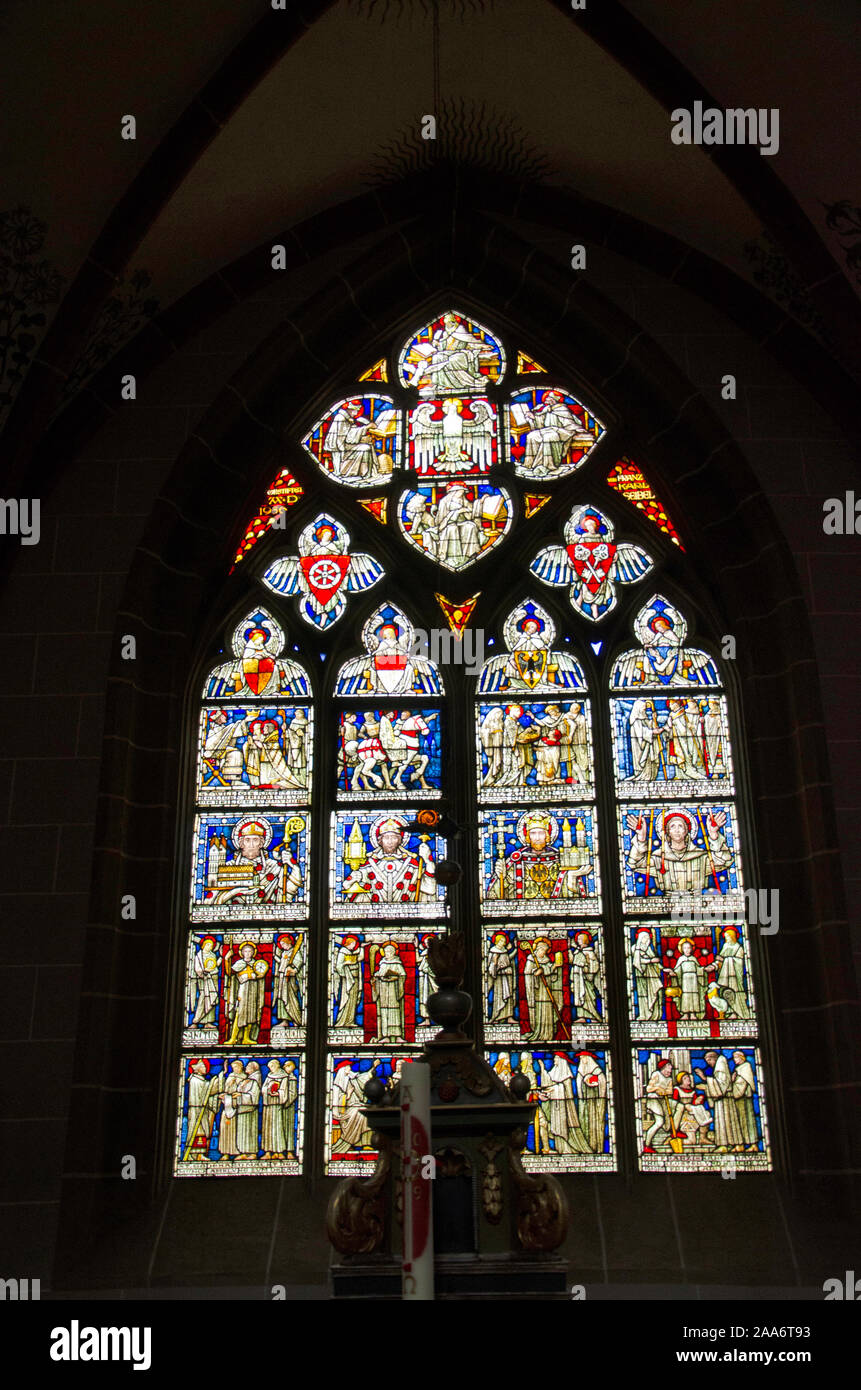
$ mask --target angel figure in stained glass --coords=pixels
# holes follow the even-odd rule
[[[548,614],[540,605],[528,600],[512,612],[504,624],[503,633],[509,653],[489,658],[483,667],[479,682],[479,691],[483,693],[534,692],[553,692],[563,689],[585,689],[586,683],[581,667],[574,657],[563,651],[552,651],[552,644],[555,637],[555,626]]]
[[[720,683],[716,666],[712,658],[704,651],[686,647],[687,623],[682,613],[660,595],[655,595],[638,614],[634,622],[634,630],[641,643],[640,648],[623,653],[615,663],[611,679],[611,688],[616,690],[637,689],[659,689],[666,686],[716,685]],[[712,726],[711,734],[714,739],[716,730]]]
[[[292,935],[286,934],[278,937],[274,957],[273,1006],[282,1025],[290,1024],[301,1026],[303,1021],[301,1001],[299,991],[304,941],[300,934],[294,943]]]
[[[574,609],[596,622],[616,606],[616,583],[632,584],[640,580],[653,566],[652,560],[641,547],[627,542],[614,542],[614,526],[596,507],[584,506],[573,511],[564,529],[565,546],[548,546],[539,552],[530,568],[541,581],[551,586],[569,585],[569,598]]]
[[[437,665],[415,653],[417,645],[415,630],[403,613],[391,605],[384,605],[372,614],[363,627],[362,638],[367,654],[347,661],[340,670],[337,683],[337,694],[344,696],[415,694],[439,695],[443,693],[442,682]]]
[[[750,1019],[752,1015],[747,1002],[744,967],[744,950],[739,940],[739,932],[735,927],[729,926],[723,930],[723,942],[715,959],[718,966],[716,985],[721,993],[726,1005],[725,1011],[729,1018],[744,1020]],[[711,996],[711,1001],[714,1007],[715,999]]]
[[[593,947],[592,934],[586,930],[575,933],[574,946],[569,951],[571,974],[571,993],[572,1011],[575,1023],[596,1022],[600,1017],[597,998],[597,992],[600,982],[600,964],[598,956]]]
[[[287,693],[307,698],[311,692],[307,674],[298,663],[282,655],[285,643],[284,631],[266,610],[261,608],[250,614],[234,629],[231,642],[234,659],[215,667],[208,676],[203,693],[205,698],[223,698],[237,695],[270,696]]]
[[[378,582],[383,574],[382,565],[365,553],[349,554],[350,538],[346,530],[326,514],[319,516],[302,531],[298,541],[299,556],[284,556],[273,562],[262,576],[263,583],[276,593],[300,595],[299,610],[304,619],[320,629],[325,629],[339,619],[346,609],[346,594],[364,592]]]
[[[204,937],[194,954],[192,964],[192,975],[189,979],[187,1007],[190,1014],[192,1027],[201,1028],[215,1025],[218,1000],[218,985],[219,963],[216,943],[214,937]]]
[[[428,946],[433,937],[429,932],[420,936],[418,944],[416,956],[418,987],[418,1013],[417,1020],[425,1023],[429,1022],[428,1001],[433,991],[436,987],[436,979],[430,967]]]
[[[637,999],[637,1016],[639,1020],[653,1022],[661,1018],[663,982],[661,961],[655,951],[651,933],[644,928],[637,932],[632,952],[632,961]]]

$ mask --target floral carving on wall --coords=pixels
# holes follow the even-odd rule
[[[822,321],[808,297],[806,286],[798,273],[778,243],[767,231],[763,231],[760,237],[746,242],[742,248],[752,268],[752,277],[755,283],[789,314],[821,339],[825,337]]]
[[[839,238],[848,269],[857,283],[861,285],[861,207],[853,204],[847,198],[829,205],[824,203],[826,210],[825,226]]]
[[[140,269],[117,279],[115,290],[102,307],[88,340],[70,375],[64,390],[61,406],[65,406],[89,379],[94,375],[157,313],[160,306],[158,298],[148,292],[152,283],[151,275],[145,270]]]
[[[62,296],[65,278],[42,253],[48,226],[27,207],[20,205],[0,213],[0,422],[5,417],[28,370],[47,323],[46,306],[56,304]]]

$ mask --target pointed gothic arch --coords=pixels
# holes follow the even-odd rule
[[[272,433],[253,421],[289,364],[286,352],[275,361],[264,352],[211,413],[201,440],[190,448],[176,471],[171,500],[158,509],[131,580],[125,610],[159,634],[171,659],[142,669],[133,681],[121,670],[114,676],[108,734],[111,757],[104,779],[99,858],[103,868],[125,855],[127,864],[145,862],[152,875],[153,903],[163,923],[170,897],[171,865],[184,854],[166,814],[135,805],[134,784],[144,761],[141,749],[160,749],[167,768],[162,778],[165,808],[172,806],[171,780],[187,714],[178,715],[190,661],[189,636],[229,591],[213,559],[213,545],[227,549],[248,514],[236,506],[237,461],[254,459],[257,481],[274,475],[273,461],[281,459]],[[647,371],[635,345],[615,390],[616,418],[625,419],[624,398],[628,390],[645,417],[645,399],[651,394],[655,438],[644,467],[678,523],[687,519],[692,536],[721,535],[722,563],[694,585],[697,601],[719,632],[727,612],[740,611],[732,568],[747,565],[761,585],[761,610],[767,614],[777,595],[784,599],[779,543],[770,530],[767,511],[750,518],[757,504],[739,506],[737,499],[752,496],[753,488],[745,485],[745,464],[698,407],[689,424],[683,407],[690,390],[668,370],[656,388],[654,358]],[[96,1044],[90,1044],[83,1066],[84,1094],[79,1097],[76,1132],[80,1136],[83,1113],[93,1121],[86,1149],[97,1157],[111,1146],[112,1105],[107,1096],[114,1075],[109,1048],[99,1058]],[[172,1100],[150,1061],[133,1121],[146,1136],[160,1111],[162,1136],[169,1132]],[[804,660],[804,634],[789,622],[770,633],[770,666],[780,670]],[[538,356],[563,362],[567,350],[584,361],[574,324],[568,346],[560,332],[552,345],[534,321],[519,337]],[[803,1041],[790,1033],[779,1038],[784,1086],[798,1080]],[[476,287],[448,296],[491,323],[508,316],[494,313],[492,288],[485,285],[485,302],[477,303]],[[834,888],[816,865],[802,870],[811,904],[833,902]],[[120,943],[98,966],[108,984],[131,990]],[[94,921],[111,922],[110,890],[120,879],[108,870],[96,891]],[[750,741],[769,725],[767,714],[746,691],[744,715]],[[166,939],[161,925],[157,940],[147,944],[147,967],[156,981],[163,969]],[[712,517],[713,495],[721,481],[736,500],[725,519]],[[103,1015],[107,1037],[122,1024],[119,1007],[90,1002],[89,1008]],[[809,854],[802,827],[792,827],[793,856],[802,867]],[[691,545],[692,571],[709,562],[707,547]],[[780,858],[765,826],[759,828],[764,857]],[[783,699],[801,702],[808,697],[800,686],[789,684]],[[142,828],[152,821],[158,829],[141,856]],[[294,357],[298,380],[308,380],[301,350]],[[791,1167],[818,1162],[814,1153],[794,1157]],[[780,1105],[777,1085],[768,1094],[773,1118]],[[533,316],[539,319],[542,294],[537,282]],[[804,1105],[800,1093],[791,1098],[789,1122],[792,1131],[792,1108]],[[150,1020],[145,1026],[155,1043],[161,1028]],[[155,1187],[164,1182],[164,1144]],[[816,954],[825,944],[819,938],[804,944]],[[392,321],[406,322],[406,314],[393,309]],[[94,942],[104,942],[104,928],[94,929]],[[808,745],[804,753],[815,761],[821,754]],[[592,326],[596,335],[607,328],[607,319]],[[812,1143],[812,1131],[802,1124],[800,1131]],[[316,392],[321,401],[329,388],[320,384]],[[647,456],[629,445],[638,462]],[[725,467],[720,476],[714,465],[717,457]],[[206,491],[215,476],[219,481],[212,493]],[[624,360],[621,336],[617,361]],[[168,631],[163,614],[172,614]],[[256,380],[258,391],[245,389]]]

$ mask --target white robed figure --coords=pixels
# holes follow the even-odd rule
[[[702,1019],[705,1015],[705,1001],[707,982],[707,971],[696,958],[694,944],[689,938],[683,938],[679,944],[680,953],[676,965],[668,968],[668,973],[672,975],[681,989],[681,993],[677,1001],[679,1012],[683,1019]]]
[[[662,969],[659,958],[655,953],[650,932],[642,928],[637,933],[632,951],[632,959],[637,997],[637,1015],[639,1020],[654,1022],[660,1019],[662,1006]]]
[[[692,779],[702,778],[705,774],[705,768],[696,708],[693,702],[680,699],[667,699],[668,723],[667,731],[672,740],[672,750],[669,760],[687,777]]]
[[[741,1137],[741,1143],[747,1151],[756,1151],[758,1147],[758,1137],[755,1108],[753,1099],[756,1091],[756,1083],[752,1064],[742,1050],[735,1050],[733,1054],[734,1069],[732,1077],[731,1092],[736,1113],[738,1131]]]
[[[335,1027],[355,1027],[357,1010],[360,996],[360,979],[361,969],[358,938],[352,935],[345,936],[336,953],[334,967]]]
[[[262,1077],[259,1063],[250,1060],[246,1065],[244,1078],[240,1080],[235,1094],[236,1112],[236,1141],[239,1154],[244,1157],[257,1157],[259,1148],[258,1130],[259,1126],[259,1106],[262,1090]]]
[[[482,532],[480,522],[485,498],[480,495],[470,501],[466,486],[458,483],[452,483],[436,505],[437,551],[436,559],[451,568],[459,568],[468,560],[478,554],[482,547]]]
[[[653,782],[659,778],[667,779],[666,755],[661,735],[666,721],[658,721],[654,701],[640,697],[633,702],[629,717],[629,726],[633,771],[627,780]]]
[[[543,1040],[548,1041],[554,1038],[560,1019],[563,1005],[562,960],[550,957],[550,941],[545,938],[537,938],[533,944],[533,948],[526,961],[524,969],[524,979],[531,1029],[526,1037],[526,1041]]]
[[[445,313],[441,327],[436,330],[429,344],[423,345],[420,358],[409,381],[410,386],[419,386],[421,396],[473,390],[486,384],[479,365],[482,355],[487,350],[483,341],[471,333],[453,313]]]
[[[744,952],[736,928],[728,927],[723,932],[723,943],[715,959],[718,966],[717,984],[729,1004],[728,1015],[741,1020],[748,1020],[751,1016],[747,1001],[744,976]]]
[[[298,708],[285,731],[285,749],[286,757],[297,783],[303,787],[307,786],[308,741],[309,723],[306,710]]]
[[[702,717],[702,733],[707,763],[707,775],[714,780],[726,779],[728,775],[724,753],[723,724],[720,702],[717,698],[708,698],[705,714]]]
[[[299,992],[299,982],[302,958],[304,951],[301,937],[294,943],[293,938],[288,935],[279,937],[274,956],[273,1007],[280,1024],[291,1023],[297,1026],[302,1025],[302,1007]]]
[[[522,423],[528,426],[525,436],[525,452],[520,464],[522,471],[540,476],[547,476],[558,471],[569,448],[573,445],[588,447],[595,443],[593,435],[565,401],[563,393],[557,390],[548,390],[540,403],[531,410],[522,410]]]
[[[599,1018],[597,994],[600,964],[598,956],[592,945],[590,932],[582,931],[575,934],[575,948],[570,952],[571,978],[571,1000],[575,1021],[597,1022]]]
[[[576,1081],[582,1127],[590,1149],[594,1154],[603,1152],[604,1145],[607,1102],[607,1078],[593,1053],[585,1052],[580,1055]]]
[[[493,994],[490,1022],[496,1024],[512,1022],[514,1018],[515,997],[514,992],[514,948],[510,946],[507,937],[502,933],[496,933],[488,953],[487,971]]]
[[[240,1152],[238,1141],[238,1113],[237,1094],[244,1077],[244,1068],[240,1059],[233,1059],[230,1063],[230,1070],[223,1082],[219,1097],[222,1108],[222,1112],[219,1125],[218,1148],[223,1159],[233,1162]]]
[[[342,478],[371,478],[377,474],[391,472],[392,460],[388,455],[375,453],[372,440],[373,422],[364,414],[361,401],[345,401],[335,412],[325,438],[325,449],[331,457],[333,474]]]
[[[714,1116],[714,1139],[718,1152],[744,1151],[745,1141],[732,1093],[732,1080],[728,1059],[723,1055],[710,1050],[704,1054],[705,1063],[712,1069],[709,1077],[701,1070],[695,1069],[696,1075],[703,1081],[706,1094],[712,1103]]]
[[[560,727],[562,733],[561,760],[568,767],[568,780],[587,786],[590,780],[590,772],[588,730],[588,722],[581,703],[573,703]]]
[[[700,848],[692,842],[693,822],[683,811],[672,811],[665,814],[658,847],[647,845],[648,815],[627,814],[626,825],[634,831],[627,860],[628,865],[633,871],[647,873],[661,893],[720,893],[717,870],[730,868],[735,857],[727,843],[723,829],[728,819],[726,810],[716,810],[704,815],[706,847]],[[652,893],[656,890],[647,884]]]
[[[268,1062],[268,1072],[263,1087],[263,1105],[261,1143],[264,1159],[292,1157],[294,1149],[295,1104],[298,1093],[298,1086],[295,1076],[295,1063],[289,1059],[284,1068],[277,1057]]]
[[[546,1116],[550,1135],[557,1153],[574,1154],[590,1154],[591,1148],[581,1125],[574,1094],[575,1079],[569,1060],[564,1052],[556,1052],[553,1066],[549,1071],[539,1057],[536,1061],[535,1068],[539,1081],[539,1101]]]
[[[372,1131],[362,1111],[368,1103],[364,1095],[364,1086],[374,1073],[370,1071],[365,1072],[353,1071],[349,1062],[343,1062],[338,1068],[333,1079],[333,1115],[338,1124],[338,1137],[332,1145],[332,1154],[368,1148],[372,1145]]]
[[[389,942],[384,945],[381,959],[373,976],[372,989],[377,1005],[378,1026],[375,1041],[403,1042],[405,1030],[405,999],[406,969],[399,958],[396,943]]]
[[[191,1027],[214,1027],[216,1023],[216,1015],[218,1000],[218,956],[214,938],[206,937],[201,941],[199,949],[195,952],[193,960],[193,978],[190,982],[188,1008],[192,1014]]]
[[[428,1003],[431,992],[432,981],[435,981],[430,966],[428,948],[429,942],[432,938],[428,935],[420,939],[417,952],[418,1002],[418,1021],[429,1022]]]

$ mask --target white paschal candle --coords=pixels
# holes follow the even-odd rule
[[[401,1118],[401,1146],[403,1170],[403,1230],[402,1299],[434,1300],[434,1272],[431,1174],[435,1166],[432,1160],[426,1164],[422,1160],[431,1155],[430,1067],[425,1063],[405,1062],[401,1070],[400,1084]]]

